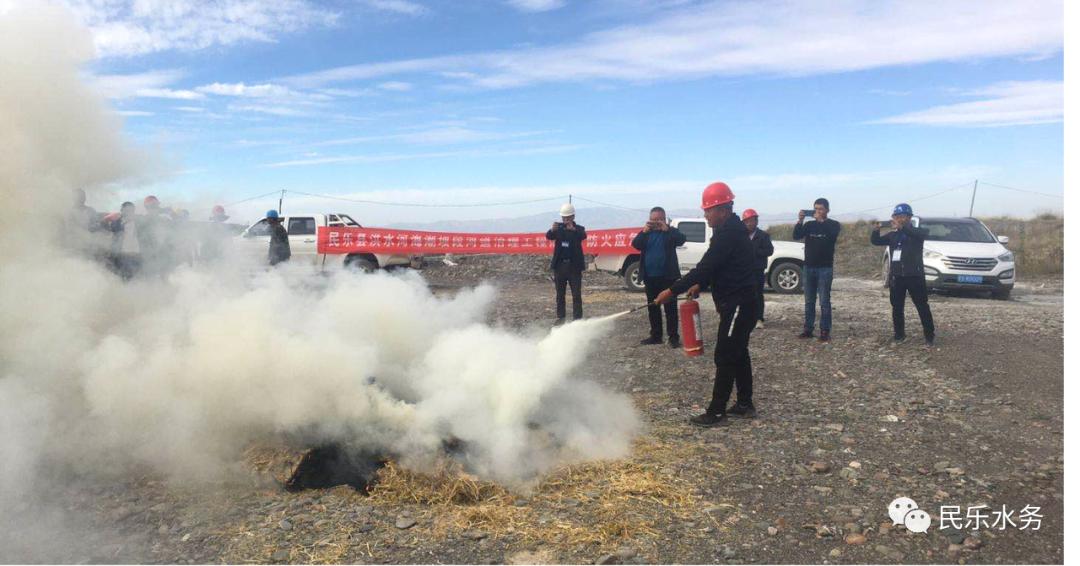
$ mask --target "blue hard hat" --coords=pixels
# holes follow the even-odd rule
[[[906,203],[899,203],[894,209],[892,214],[893,216],[900,215],[906,215],[910,216],[913,215],[913,211],[910,205]]]
[[[266,218],[271,219],[275,219],[279,218],[279,214],[278,214],[277,210],[268,210],[266,213]]]

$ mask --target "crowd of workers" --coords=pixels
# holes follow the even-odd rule
[[[708,249],[698,264],[682,276],[676,250],[686,242],[686,236],[669,224],[664,208],[654,206],[645,225],[631,243],[640,253],[639,263],[649,311],[650,334],[641,345],[663,344],[663,324],[667,324],[667,342],[673,349],[680,346],[678,313],[674,299],[683,293],[695,298],[703,291],[710,291],[720,320],[714,354],[716,371],[711,401],[704,413],[690,419],[692,424],[709,427],[727,423],[728,415],[752,418],[758,414],[753,402],[753,374],[749,343],[754,328],[764,328],[764,296],[765,270],[774,247],[768,234],[758,228],[758,214],[752,209],[745,209],[740,217],[734,213],[734,195],[729,186],[719,181],[704,188],[701,207],[712,234]],[[803,328],[798,338],[813,339],[819,303],[820,311],[817,339],[825,343],[831,341],[833,262],[841,225],[828,217],[830,204],[826,198],[816,199],[813,210],[799,210],[793,233],[793,239],[805,241],[803,274],[805,307]],[[882,235],[880,225],[870,234],[873,245],[889,246],[891,302],[895,341],[904,341],[904,301],[909,294],[921,318],[926,344],[933,345],[935,337],[923,271],[922,253],[927,231],[912,225],[913,210],[907,203],[895,206],[891,221],[892,232]],[[572,292],[574,320],[583,317],[581,282],[585,264],[582,244],[587,238],[585,227],[576,223],[574,206],[566,203],[560,211],[562,218],[546,234],[555,243],[551,266],[555,275],[557,325],[566,317],[566,287],[568,282]],[[728,406],[733,389],[736,393],[736,401]]]
[[[123,202],[119,212],[103,214],[86,205],[86,194],[81,188],[73,191],[74,202],[65,223],[64,241],[77,248],[86,255],[101,261],[122,278],[128,280],[138,276],[165,276],[179,265],[214,262],[221,258],[230,232],[225,223],[229,217],[222,206],[214,206],[207,222],[192,222],[188,210],[164,208],[158,198],[152,195],[143,200],[144,214],[137,214],[135,203]]]

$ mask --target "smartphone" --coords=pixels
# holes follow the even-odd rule
[[[882,229],[887,229],[891,230],[892,228],[892,224],[891,220],[884,220],[886,221],[881,221],[879,222],[881,230]]]
[[[917,228],[919,227],[920,221],[919,217],[915,216],[914,215],[911,219],[910,223],[912,227]]]
[[[815,209],[803,209],[801,212],[805,214],[805,216],[809,217],[813,217],[815,213]]]

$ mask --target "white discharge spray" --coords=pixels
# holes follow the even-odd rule
[[[435,297],[415,272],[404,276],[339,274],[317,288],[286,270],[249,275],[182,267],[167,278],[143,278],[125,284],[72,244],[72,229],[62,224],[74,187],[86,187],[91,203],[117,208],[106,187],[148,175],[120,135],[120,122],[79,79],[79,68],[93,53],[89,37],[59,8],[14,7],[0,16],[0,188],[8,214],[0,227],[0,383],[0,507],[26,493],[42,469],[66,468],[86,476],[148,465],[162,474],[191,481],[230,473],[249,443],[288,434],[313,442],[343,441],[394,454],[403,464],[421,470],[441,453],[441,443],[450,436],[462,440],[471,472],[513,486],[566,462],[625,456],[639,422],[628,397],[610,392],[575,374],[598,337],[611,327],[610,319],[578,321],[542,335],[521,335],[484,324],[496,290],[484,286],[447,298]]]

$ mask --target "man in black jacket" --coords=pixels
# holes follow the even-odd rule
[[[556,298],[557,324],[561,324],[566,318],[566,287],[569,282],[573,303],[573,320],[581,319],[583,314],[581,288],[582,284],[582,275],[585,265],[582,243],[587,237],[585,228],[575,223],[575,211],[572,204],[563,204],[560,210],[562,222],[555,222],[546,234],[546,238],[555,242],[551,266],[553,271],[556,290]]]
[[[713,300],[720,318],[715,356],[716,372],[711,403],[704,414],[691,418],[691,423],[698,426],[709,427],[727,423],[727,413],[751,418],[757,415],[752,399],[752,366],[748,345],[755,321],[755,277],[753,248],[745,226],[733,212],[734,195],[725,183],[714,183],[705,188],[702,205],[707,222],[714,229],[708,250],[698,265],[655,299],[656,304],[664,304],[685,291],[694,297],[705,286],[711,289]],[[726,406],[734,384],[737,388],[737,403],[728,410]]]
[[[266,214],[267,221],[270,226],[270,238],[268,250],[268,260],[270,265],[274,266],[287,261],[291,258],[291,249],[288,236],[288,232],[284,226],[277,210],[269,210]]]
[[[798,221],[794,228],[793,240],[805,240],[803,278],[805,307],[804,312],[804,328],[799,338],[812,338],[815,321],[815,304],[820,296],[821,317],[819,338],[823,343],[830,340],[832,314],[831,309],[831,288],[833,280],[833,266],[835,247],[842,227],[836,220],[827,219],[830,207],[827,199],[820,198],[814,201],[813,221],[804,223],[806,211],[799,210]]]
[[[758,229],[758,213],[753,209],[746,209],[742,215],[742,220],[746,227],[754,249],[754,268],[757,275],[756,296],[757,306],[755,319],[757,323],[756,328],[764,329],[764,297],[763,293],[765,282],[765,271],[768,265],[768,258],[775,252],[770,235],[766,232]]]
[[[686,236],[676,228],[668,224],[665,210],[658,206],[651,209],[649,220],[631,243],[632,247],[640,251],[639,272],[645,285],[649,316],[650,328],[650,336],[640,342],[644,345],[661,344],[663,335],[661,307],[652,303],[658,294],[672,285],[680,276],[680,272],[676,248],[685,244]],[[667,320],[669,345],[673,348],[680,347],[679,335],[678,310],[674,301],[663,305],[663,310]]]
[[[934,323],[928,300],[923,261],[924,242],[929,233],[927,229],[914,227],[911,223],[913,212],[909,204],[901,203],[895,207],[892,216],[892,231],[882,237],[879,225],[871,234],[871,244],[888,247],[890,263],[889,276],[890,296],[895,341],[905,340],[904,302],[906,293],[910,295],[918,313],[923,327],[925,340],[928,346],[933,346],[935,337]]]

